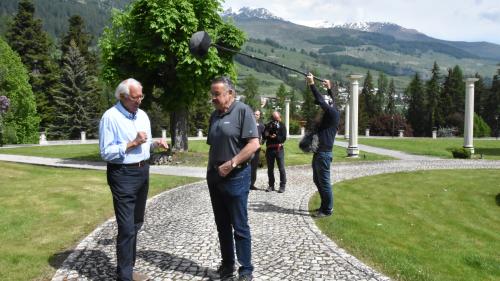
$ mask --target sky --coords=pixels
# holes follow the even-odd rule
[[[275,15],[289,21],[302,25],[313,26],[326,21],[339,24],[353,22],[364,22],[368,21],[381,22],[391,22],[410,29],[414,29],[429,36],[439,39],[455,41],[485,41],[500,44],[500,0],[225,0],[222,6],[226,9],[230,7],[236,12],[242,7],[265,8]]]

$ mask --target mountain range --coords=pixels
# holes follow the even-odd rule
[[[400,87],[404,86],[415,72],[420,72],[425,80],[428,76],[435,60],[445,74],[445,69],[459,64],[466,75],[480,74],[487,79],[495,74],[500,57],[500,45],[486,42],[462,42],[442,40],[430,37],[416,30],[403,27],[392,23],[370,22],[337,25],[326,22],[317,27],[309,27],[297,24],[276,16],[263,8],[254,9],[243,8],[237,11],[230,10],[223,11],[222,16],[227,19],[231,18],[235,25],[245,32],[248,40],[241,50],[256,56],[261,56],[305,71],[314,70],[321,75],[331,76],[334,72],[339,78],[353,72],[364,73],[368,70],[384,72],[393,78]],[[91,33],[98,38],[105,26],[109,24],[112,8],[123,9],[132,0],[34,0],[37,17],[41,18],[45,28],[54,38],[58,38],[66,32],[68,19],[71,15],[78,14],[83,17]],[[270,88],[286,80],[284,74],[257,63],[236,56],[238,70],[242,76],[251,74],[269,82]],[[6,31],[6,24],[16,12],[18,0],[1,0],[0,5],[0,34]]]

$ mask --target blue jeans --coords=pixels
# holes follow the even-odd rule
[[[240,264],[239,275],[245,275],[252,274],[254,268],[251,262],[251,237],[250,228],[248,224],[248,215],[247,211],[248,203],[248,197],[250,185],[251,168],[249,164],[246,167],[234,170],[229,175],[224,178],[219,177],[216,169],[210,169],[207,173],[207,179],[211,201],[219,238],[223,266],[231,267],[235,265],[234,249],[236,245],[236,255]]]
[[[313,176],[313,180],[318,190],[321,200],[321,205],[319,209],[322,213],[329,214],[333,213],[333,193],[330,176],[330,167],[332,160],[332,151],[326,151],[324,152],[318,152],[314,153],[312,162]]]
[[[136,253],[137,235],[144,222],[145,209],[149,185],[149,163],[141,167],[129,167],[117,165],[108,165],[107,170],[107,178],[113,197],[113,203],[118,230],[116,249],[117,259],[117,280],[122,281],[132,281],[132,274],[136,259]]]

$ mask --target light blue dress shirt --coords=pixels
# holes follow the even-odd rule
[[[114,106],[106,111],[101,118],[99,126],[99,146],[102,159],[108,162],[118,164],[125,164],[136,163],[150,158],[150,151],[152,147],[152,139],[150,121],[146,113],[140,109],[134,114],[127,111],[121,102],[117,102]],[[127,143],[135,139],[138,131],[144,131],[147,135],[147,142],[127,151]]]

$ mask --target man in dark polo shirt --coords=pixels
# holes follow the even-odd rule
[[[236,246],[236,253],[239,264],[239,281],[252,280],[253,266],[251,262],[251,237],[248,219],[247,210],[251,168],[248,163],[254,153],[260,147],[255,119],[251,109],[243,103],[236,100],[236,92],[230,79],[226,77],[221,77],[212,81],[211,88],[212,102],[216,110],[211,114],[207,142],[210,146],[207,173],[207,181],[219,238],[222,260],[218,272],[222,280],[230,280],[234,277],[235,265],[234,249]]]

